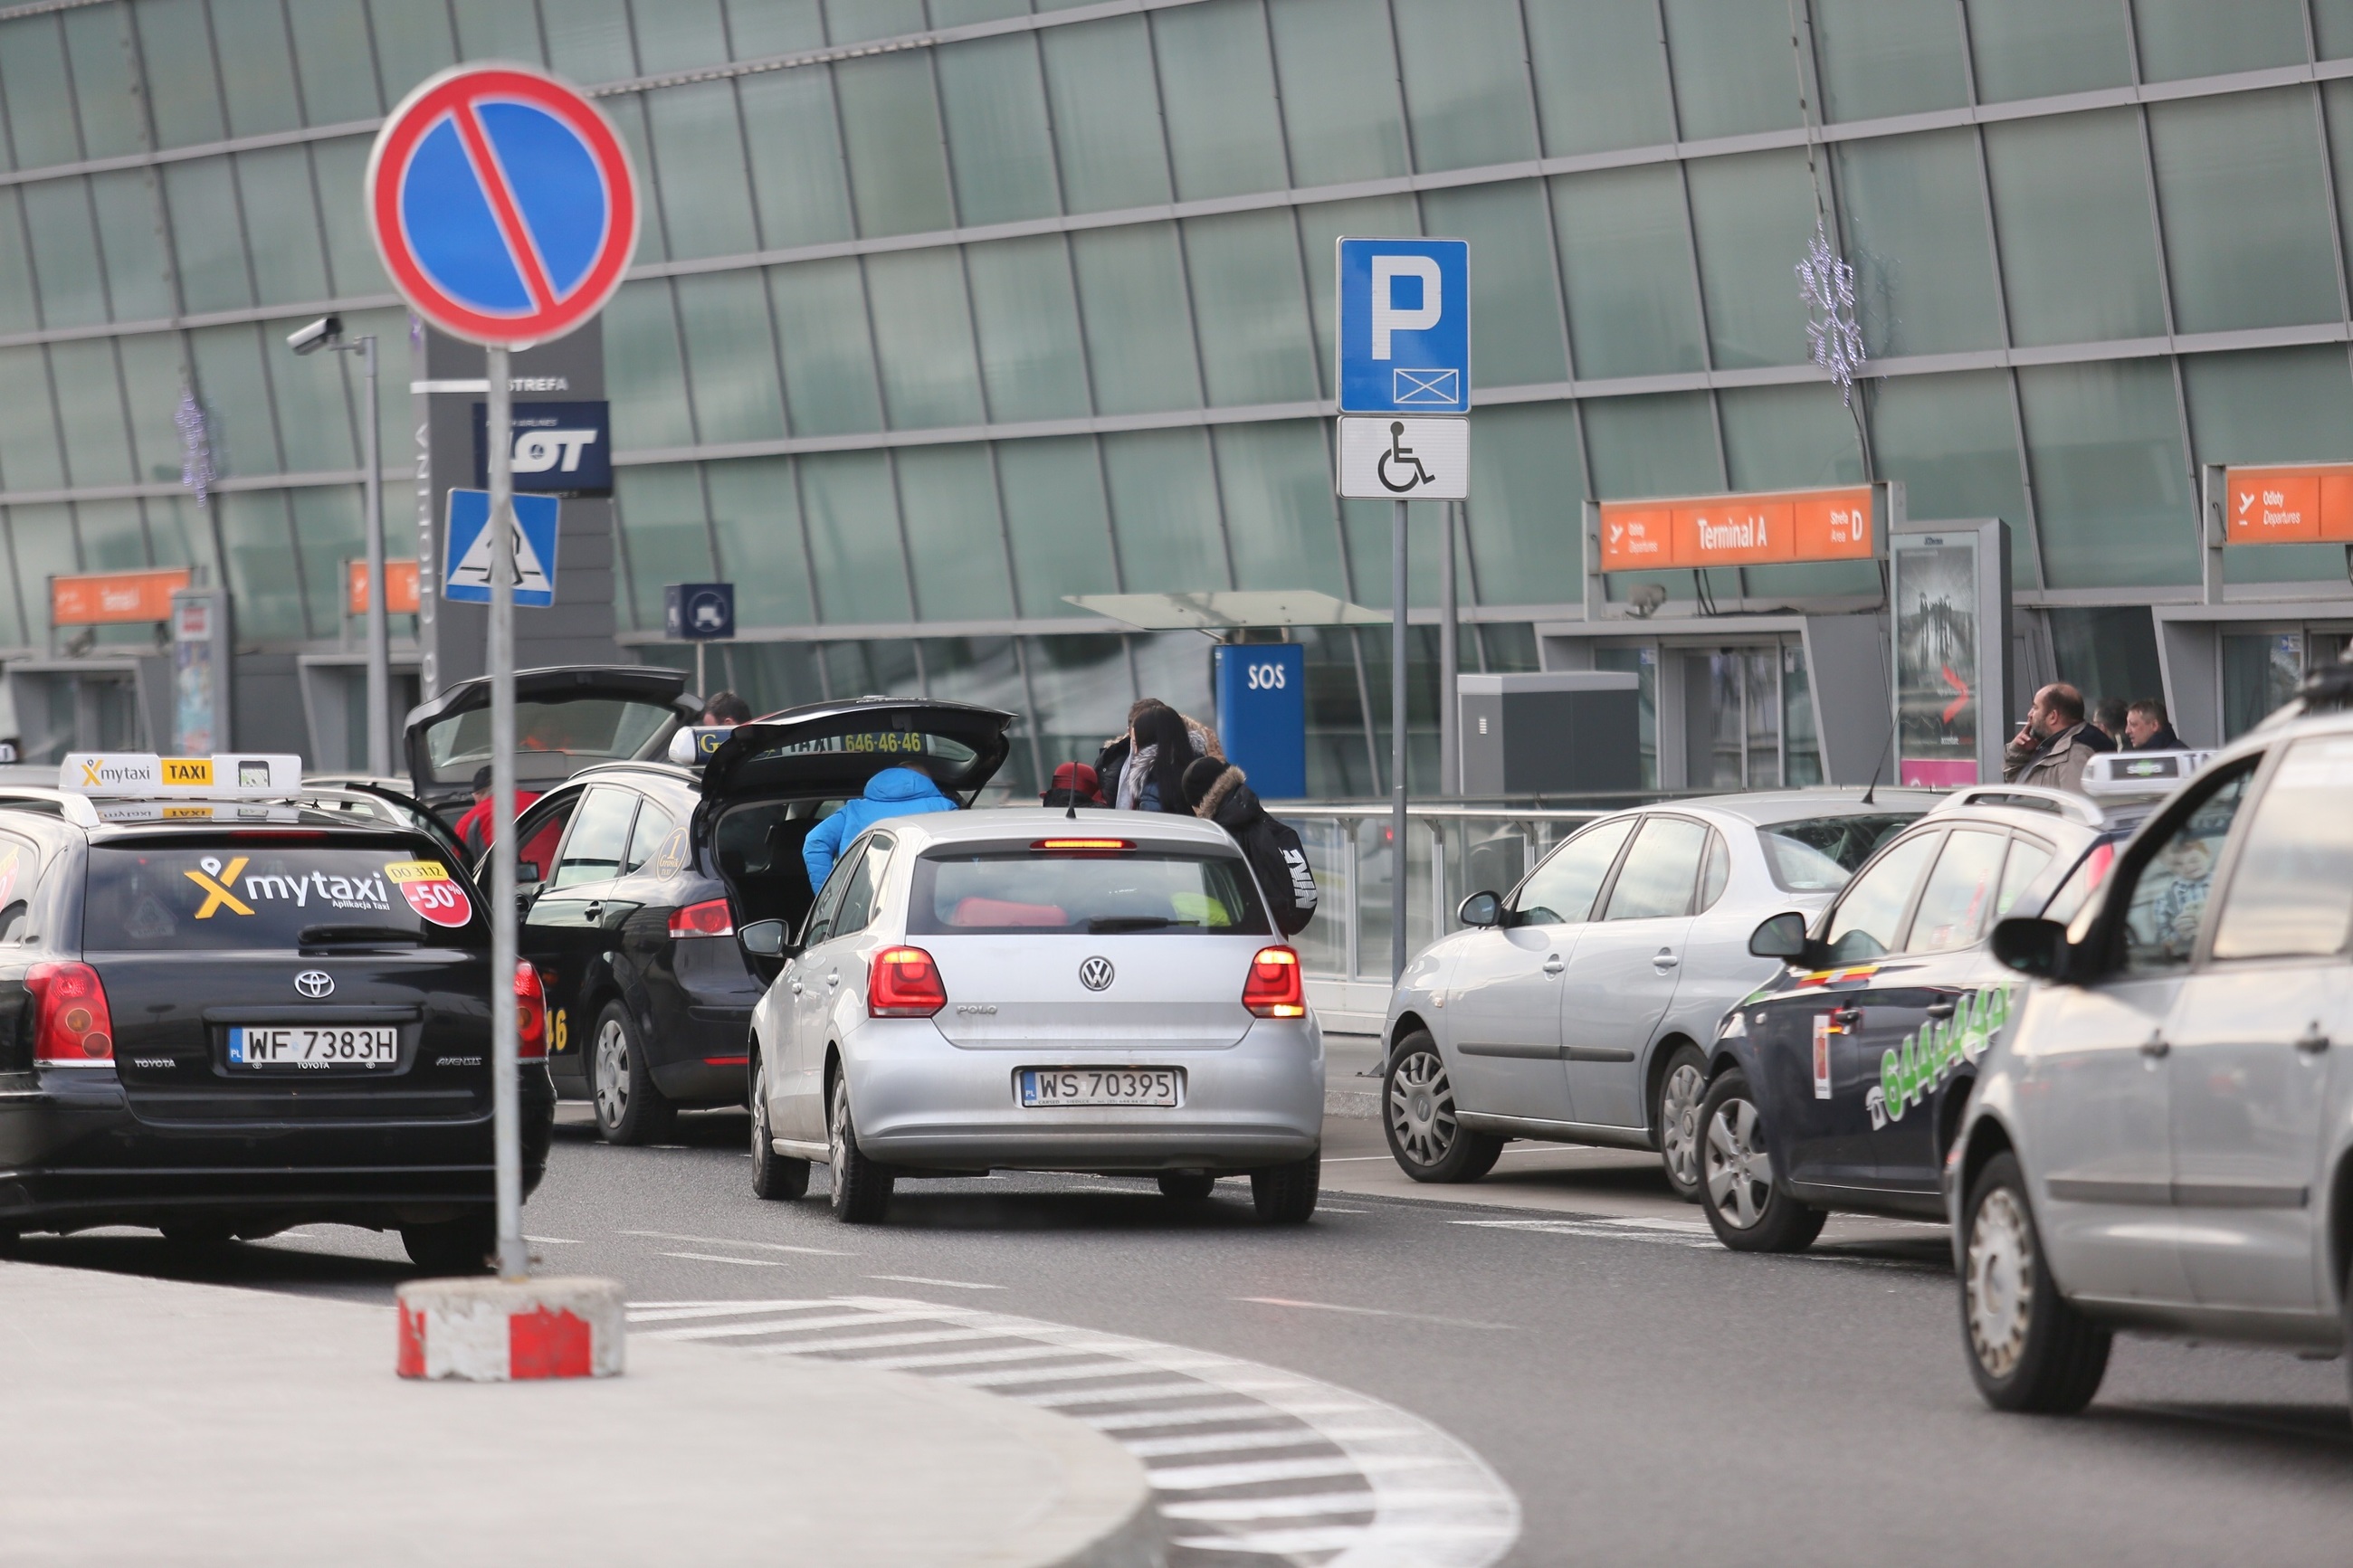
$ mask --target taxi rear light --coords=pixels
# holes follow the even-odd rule
[[[1033,852],[1061,853],[1116,853],[1133,851],[1135,847],[1134,841],[1112,837],[1054,837],[1035,841],[1030,847]]]
[[[727,900],[723,898],[679,908],[669,916],[669,934],[673,938],[696,937],[725,937],[733,935],[732,914]]]
[[[2097,844],[2087,858],[2088,865],[2086,892],[2095,890],[2102,885],[2116,858],[2116,844],[2112,841]]]
[[[1303,981],[1296,951],[1278,944],[1261,949],[1253,957],[1242,995],[1243,1004],[1255,1016],[1272,1018],[1298,1018],[1305,1016]]]
[[[548,1033],[544,989],[535,967],[527,961],[517,961],[513,977],[513,992],[516,1001],[517,1019],[518,1061],[543,1061],[547,1055]]]
[[[26,984],[37,1002],[35,1061],[53,1066],[111,1066],[113,1045],[110,1008],[100,976],[92,967],[78,962],[47,961],[34,964],[26,974]]]
[[[877,953],[871,965],[868,988],[868,1011],[871,1017],[908,1017],[933,1016],[944,1008],[947,1000],[936,963],[926,951],[914,947],[892,947]]]

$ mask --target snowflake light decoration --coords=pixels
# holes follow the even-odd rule
[[[174,419],[183,445],[182,483],[193,492],[200,509],[207,504],[209,490],[215,481],[205,415],[191,388],[185,388]]]
[[[1795,267],[1801,299],[1809,311],[1807,331],[1812,362],[1825,368],[1841,391],[1842,400],[1852,406],[1853,378],[1867,358],[1857,317],[1854,269],[1831,248],[1823,224],[1818,219],[1816,234],[1803,260]]]

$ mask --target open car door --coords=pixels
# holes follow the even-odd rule
[[[519,788],[543,794],[586,768],[599,763],[661,758],[672,734],[699,717],[699,700],[686,693],[686,673],[656,666],[582,666],[526,669],[515,675],[516,778]],[[485,677],[455,684],[410,711],[406,729],[406,753],[416,798],[451,822],[470,805],[473,776],[490,763],[490,680]]]

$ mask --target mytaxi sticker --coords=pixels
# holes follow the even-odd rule
[[[386,877],[394,882],[410,882],[448,880],[448,869],[439,861],[411,860],[386,864],[385,870]]]

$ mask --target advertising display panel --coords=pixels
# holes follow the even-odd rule
[[[1907,786],[1947,788],[1999,781],[2006,731],[2000,708],[2008,700],[2005,677],[2009,631],[2007,525],[1995,523],[1915,524],[1890,539],[1890,595],[1894,613],[1894,742],[1897,782]]]

